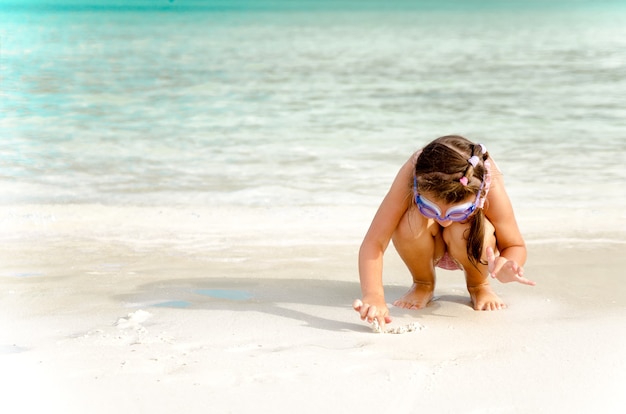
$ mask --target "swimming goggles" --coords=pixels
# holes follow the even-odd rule
[[[483,188],[484,182],[482,182],[475,200],[472,202],[465,203],[448,209],[446,216],[442,217],[440,208],[435,204],[427,199],[423,198],[417,191],[417,180],[414,176],[414,187],[415,201],[421,214],[430,219],[436,219],[440,221],[451,221],[458,222],[466,220],[477,208],[481,193]]]

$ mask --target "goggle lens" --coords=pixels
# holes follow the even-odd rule
[[[441,221],[453,221],[458,222],[466,220],[477,208],[481,192],[485,183],[484,179],[481,183],[479,190],[473,203],[467,203],[448,209],[446,217],[442,217],[441,212],[438,206],[432,202],[424,198],[418,193],[417,182],[417,177],[414,175],[414,184],[413,189],[415,196],[415,201],[421,214],[430,219],[437,219]]]
[[[416,197],[416,203],[421,214],[430,219],[437,219],[441,221],[462,221],[468,218],[476,209],[476,204],[470,202],[468,207],[466,204],[450,209],[445,217],[441,217],[441,212],[438,207],[428,200],[423,198],[418,194]]]

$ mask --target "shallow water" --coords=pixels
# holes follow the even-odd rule
[[[626,78],[626,9],[609,2],[597,3],[577,2],[578,7],[503,7],[488,3],[483,7],[436,7],[427,2],[413,2],[404,10],[360,10],[350,1],[337,9],[287,10],[277,1],[267,10],[202,8],[192,1],[187,9],[166,8],[6,9],[0,13],[2,92],[0,125],[1,203],[8,206],[29,203],[89,203],[119,205],[180,205],[268,207],[358,205],[374,206],[379,203],[400,165],[418,148],[439,135],[459,133],[486,144],[506,176],[510,194],[519,208],[556,207],[565,202],[583,210],[625,206]]]

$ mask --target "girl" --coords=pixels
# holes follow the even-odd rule
[[[359,271],[363,300],[355,300],[353,308],[370,323],[376,319],[382,328],[391,321],[384,296],[382,278],[383,254],[391,240],[412,275],[413,285],[394,305],[405,309],[421,309],[432,300],[435,283],[435,266],[450,270],[459,269],[464,270],[468,290],[475,310],[495,310],[507,307],[489,286],[488,274],[502,282],[516,281],[528,285],[536,284],[525,278],[522,266],[526,259],[526,247],[516,221],[510,200],[505,190],[502,175],[482,144],[476,144],[460,136],[445,136],[435,140],[413,155],[400,170],[377,212],[360,248],[359,257]]]

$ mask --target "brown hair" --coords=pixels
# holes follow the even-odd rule
[[[481,189],[481,198],[486,196],[485,187],[481,188],[486,172],[484,161],[488,159],[488,155],[480,144],[476,144],[461,136],[450,135],[438,138],[424,147],[416,162],[415,173],[419,190],[433,194],[438,200],[450,204],[458,203],[472,196],[476,196]],[[484,214],[482,208],[478,208],[469,219],[471,224],[467,238],[467,253],[471,263],[476,266],[480,263],[485,264],[481,259],[483,249],[484,231]],[[469,159],[475,155],[478,160],[475,167],[470,163]],[[462,182],[463,177],[467,178],[466,186]]]

